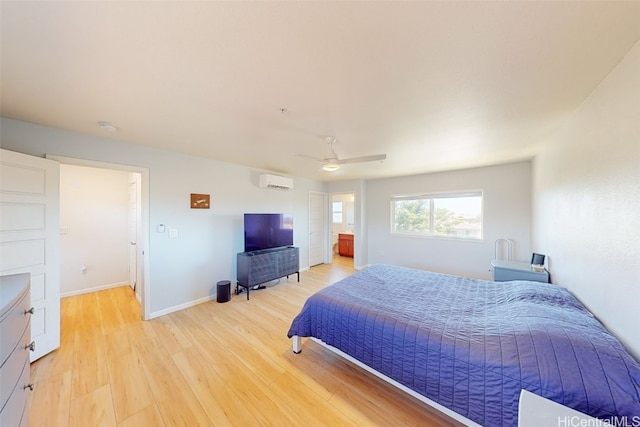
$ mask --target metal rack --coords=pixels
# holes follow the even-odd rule
[[[505,244],[507,248],[507,256],[506,261],[512,261],[513,244],[513,240],[503,238],[495,239],[494,246],[494,260],[499,260],[499,254],[501,247],[502,249]],[[500,254],[504,255],[504,249]]]

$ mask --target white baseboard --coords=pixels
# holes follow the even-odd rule
[[[109,289],[124,286],[129,286],[129,282],[119,282],[115,283],[103,285],[71,291],[65,292],[61,292],[60,295],[61,298],[79,295]]]
[[[214,295],[204,297],[181,304],[173,306],[157,311],[150,313],[149,320],[168,314],[188,308],[202,303],[210,301],[217,297]]]
[[[211,295],[206,297],[201,298],[181,304],[173,306],[157,311],[151,313],[148,320],[155,318],[181,310],[209,301],[213,300],[217,297],[215,295]],[[301,272],[309,270],[309,266],[305,268],[301,268],[300,271]],[[232,291],[233,293],[233,286]]]

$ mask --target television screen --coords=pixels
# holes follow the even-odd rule
[[[293,218],[291,214],[244,214],[244,248],[245,252],[289,246],[293,246]]]

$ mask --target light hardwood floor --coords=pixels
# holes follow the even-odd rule
[[[245,294],[233,295],[231,301],[223,304],[212,301],[148,321],[140,321],[140,307],[128,286],[61,299],[61,348],[31,364],[31,378],[35,385],[29,401],[30,425],[35,427],[54,426],[271,426],[371,426],[437,426],[454,424],[413,398],[399,391],[313,342],[303,340],[303,351],[298,356],[292,353],[290,340],[286,335],[291,321],[312,293],[352,273],[351,261],[337,257],[332,265],[320,265],[303,272],[299,284],[293,277],[265,290],[253,291],[248,302]]]

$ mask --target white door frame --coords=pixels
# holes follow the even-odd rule
[[[150,211],[149,204],[149,169],[144,167],[110,163],[91,160],[52,155],[46,155],[48,159],[55,160],[62,164],[76,165],[96,168],[117,170],[140,173],[141,175],[141,200],[140,209],[141,209],[139,230],[140,238],[137,242],[138,261],[138,277],[139,281],[138,286],[142,285],[141,302],[142,320],[150,320],[150,303],[151,297],[150,288],[151,280],[149,268],[150,263],[149,242],[149,226],[150,222],[149,215]]]

